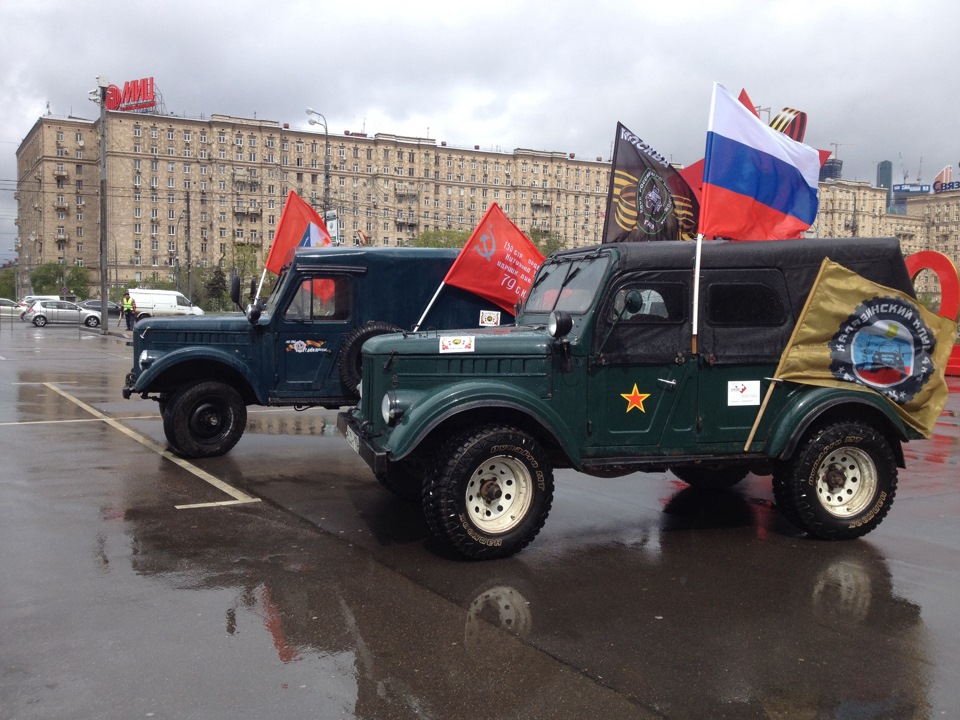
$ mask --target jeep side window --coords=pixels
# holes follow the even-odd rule
[[[674,317],[670,317],[670,312],[667,308],[667,302],[660,290],[649,288],[641,287],[628,289],[637,289],[644,304],[634,313],[622,311],[627,296],[628,288],[620,288],[614,297],[608,321],[612,322],[619,317],[621,321],[648,322],[676,322],[683,319],[682,313],[678,313],[677,302],[670,302],[674,310]]]
[[[608,314],[608,322],[613,322],[619,316],[622,322],[653,323],[673,323],[682,322],[685,316],[682,306],[684,294],[682,285],[662,283],[650,286],[641,284],[622,287],[616,292]],[[643,302],[640,310],[635,313],[623,312],[626,294],[631,290],[638,290]]]
[[[792,330],[793,320],[784,279],[781,273],[773,269],[707,269],[701,285],[701,316],[704,320],[699,329],[699,347],[701,352],[712,357],[714,363],[725,364],[777,362]]]
[[[759,325],[770,326],[780,326],[787,320],[786,310],[779,294],[772,288],[764,284],[756,283],[727,283],[715,282],[708,287],[708,300],[706,306],[709,322],[714,325],[751,327]]]
[[[342,277],[334,278],[307,278],[302,281],[284,314],[284,319],[288,321],[303,322],[341,320],[348,318],[350,314],[350,306],[349,279]]]
[[[598,332],[603,333],[616,322],[602,352],[609,363],[616,364],[674,362],[679,353],[689,349],[690,343],[689,301],[686,283],[638,278],[627,281],[615,291],[603,315],[605,322],[598,325]],[[643,302],[637,313],[623,312],[626,295],[632,291],[638,291]]]

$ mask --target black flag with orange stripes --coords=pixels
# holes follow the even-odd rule
[[[603,242],[610,242],[695,239],[699,213],[699,204],[691,188],[675,168],[652,147],[618,122],[614,148],[603,235]]]

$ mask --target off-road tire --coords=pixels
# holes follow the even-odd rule
[[[887,438],[869,425],[859,421],[850,420],[833,423],[817,428],[805,437],[792,458],[778,466],[773,475],[773,486],[776,503],[787,519],[809,535],[823,539],[852,539],[866,534],[878,526],[889,510],[896,494],[898,474],[894,453]]]
[[[182,386],[168,396],[163,411],[163,426],[165,435],[174,452],[185,458],[203,458],[223,455],[235,446],[245,430],[247,415],[246,406],[238,392],[230,386],[222,382],[205,380]]]
[[[358,396],[361,377],[361,351],[363,343],[374,336],[391,333],[400,332],[400,328],[388,323],[380,321],[369,321],[364,325],[354,329],[345,336],[338,358],[338,363],[340,378],[343,384],[353,396]]]
[[[544,525],[552,504],[553,494],[553,471],[546,454],[532,436],[514,427],[490,424],[462,432],[443,445],[437,456],[437,468],[424,483],[423,504],[425,517],[433,534],[460,554],[472,559],[490,559],[508,557],[520,551],[534,539]]]

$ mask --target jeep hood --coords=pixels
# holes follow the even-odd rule
[[[377,336],[365,342],[363,348],[364,354],[385,355],[468,355],[472,354],[493,355],[542,355],[550,353],[554,341],[543,326],[523,325],[489,328],[472,328],[443,331],[425,331],[414,333],[397,333]]]

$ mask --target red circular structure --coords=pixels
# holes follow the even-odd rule
[[[923,270],[928,268],[937,276],[941,290],[941,301],[939,315],[956,321],[960,307],[960,278],[956,267],[949,257],[942,253],[930,250],[925,250],[913,254],[905,258],[906,265],[912,280]]]

